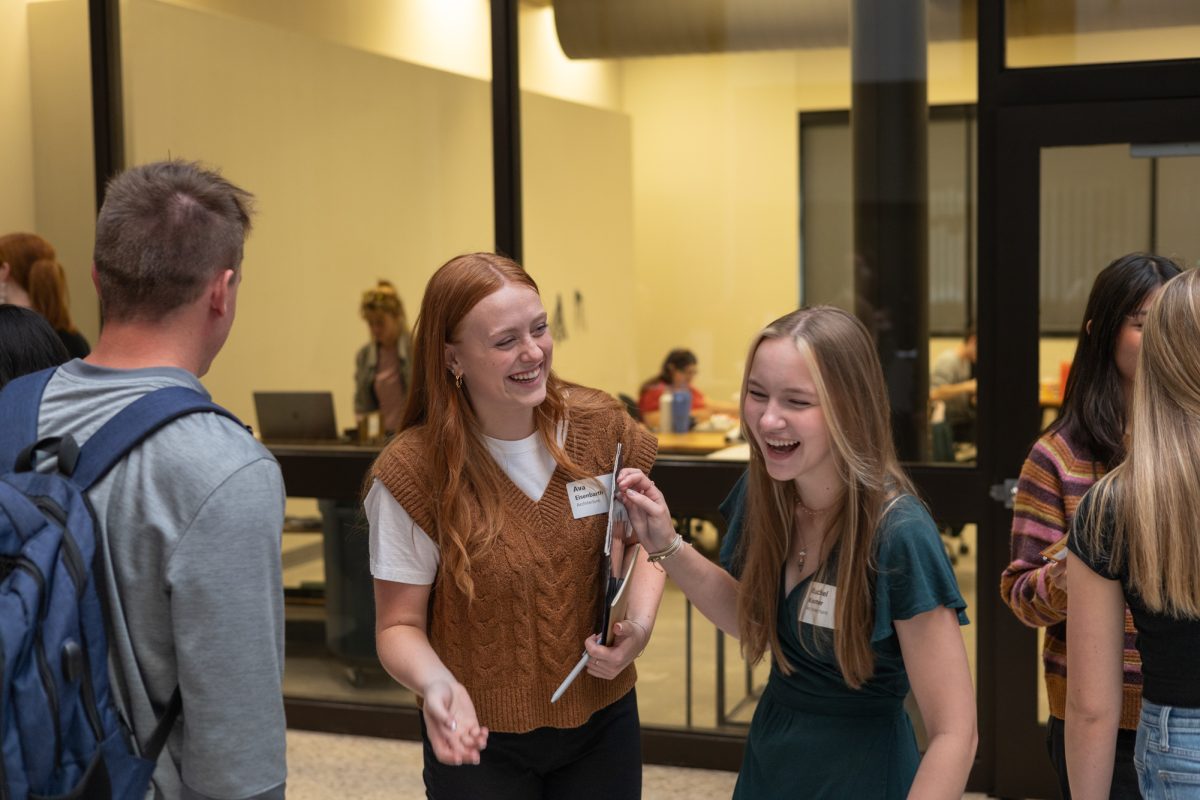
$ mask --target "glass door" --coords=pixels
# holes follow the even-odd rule
[[[1189,217],[1200,188],[1200,130],[1200,99],[1013,106],[998,109],[995,146],[995,215],[984,227],[994,226],[994,238],[984,232],[981,261],[994,259],[979,297],[982,341],[994,341],[994,351],[980,355],[992,389],[980,401],[1004,410],[981,435],[990,441],[996,484],[1016,478],[1029,449],[1044,426],[1053,420],[1094,276],[1113,259],[1137,250],[1172,257],[1185,267],[1195,267],[1200,256],[1200,235]],[[989,686],[994,713],[994,793],[1002,796],[1055,797],[1054,777],[1045,749],[1045,723],[1048,711],[1038,629],[1025,627],[1001,604],[987,646],[995,669]],[[1009,561],[1008,537],[1001,534],[980,560],[981,577],[990,584]],[[1002,533],[1011,525],[1011,510],[996,504],[993,510],[997,529]],[[980,590],[994,593],[994,583]]]

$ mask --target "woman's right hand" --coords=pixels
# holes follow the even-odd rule
[[[1046,575],[1049,582],[1065,593],[1068,591],[1067,563],[1065,559],[1061,561],[1056,561],[1047,566]]]
[[[667,548],[677,535],[669,509],[661,492],[639,468],[624,468],[618,477],[620,495],[638,539],[650,552],[662,551]]]
[[[449,765],[478,764],[480,760],[480,753],[487,745],[488,729],[480,726],[473,704],[464,686],[455,680],[437,680],[430,684],[424,693],[423,712],[427,731],[433,751],[439,762]]]

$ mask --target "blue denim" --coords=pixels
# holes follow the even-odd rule
[[[1137,735],[1134,759],[1139,779],[1139,786],[1145,800],[1200,800],[1200,709],[1162,706],[1143,700]]]

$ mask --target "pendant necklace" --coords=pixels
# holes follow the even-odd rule
[[[796,556],[796,563],[798,571],[802,573],[806,564],[807,552],[806,543],[801,540],[799,550]],[[809,518],[814,518],[819,512],[814,511],[805,506],[797,495],[795,502],[797,507]]]

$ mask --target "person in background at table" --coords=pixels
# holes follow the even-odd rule
[[[367,324],[371,340],[358,351],[356,358],[355,387],[355,412],[361,424],[365,416],[373,412],[380,412],[382,432],[393,433],[398,431],[412,378],[410,334],[403,304],[393,284],[381,279],[374,288],[364,292],[360,306],[360,314]]]
[[[1066,733],[1067,759],[1072,795],[1078,800],[1109,797],[1119,725],[1129,706],[1125,690],[1126,608],[1131,609],[1136,628],[1136,646],[1142,658],[1142,691],[1134,757],[1141,795],[1149,800],[1200,796],[1200,577],[1200,492],[1200,272],[1190,269],[1166,282],[1146,315],[1129,416],[1128,455],[1081,499],[1069,539],[1066,571],[1071,574]]]
[[[70,315],[68,293],[65,274],[62,266],[56,259],[56,252],[49,242],[33,233],[13,233],[0,237],[0,303],[10,303],[32,309],[46,318],[62,341],[72,358],[84,358],[90,353],[90,345],[74,324]]]
[[[712,403],[692,382],[697,374],[697,358],[692,351],[685,349],[673,349],[665,358],[660,372],[643,383],[639,390],[638,406],[644,422],[653,430],[659,424],[659,405],[662,394],[668,390],[674,391],[687,388],[691,394],[691,415],[694,421],[705,421],[714,413],[737,414],[737,407],[731,404]]]
[[[954,347],[940,354],[931,368],[930,385],[930,400],[945,402],[945,420],[950,426],[954,442],[975,442],[975,399],[977,383],[973,373],[977,355],[977,336],[973,326],[968,328],[962,341]]]
[[[11,304],[0,305],[0,388],[16,377],[65,363],[71,358],[65,346],[45,319],[34,311]]]
[[[1075,518],[1079,501],[1095,482],[1124,458],[1128,410],[1146,311],[1164,283],[1180,272],[1178,265],[1164,257],[1134,253],[1116,259],[1097,275],[1089,296],[1065,390],[1061,414],[1032,447],[1020,474],[1014,505],[1010,563],[1001,576],[1000,595],[1021,622],[1032,627],[1045,627],[1043,661],[1050,716],[1047,727],[1047,747],[1064,798],[1070,798],[1064,727],[1068,687],[1067,562],[1048,563],[1039,555],[1044,548],[1061,543]],[[1142,678],[1132,617],[1127,613],[1124,665],[1124,700],[1111,787],[1112,798],[1139,797],[1133,759]]]
[[[618,442],[625,462],[649,470],[655,458],[656,439],[606,393],[562,381],[552,370],[553,341],[535,281],[516,263],[493,253],[457,256],[438,269],[427,283],[414,333],[414,386],[397,434],[375,462],[365,506],[370,525],[371,569],[375,580],[377,652],[386,670],[423,700],[424,780],[429,798],[608,798],[634,800],[641,793],[641,750],[633,662],[649,641],[664,583],[662,572],[642,562],[631,579],[628,618],[617,623],[613,645],[603,647],[594,636],[607,504],[587,500],[598,496],[591,479],[610,476]],[[587,650],[587,669],[555,704],[550,697]]]
[[[959,624],[966,624],[965,605],[935,525],[898,463],[893,447],[887,391],[874,344],[862,323],[840,309],[826,306],[800,309],[767,326],[750,349],[742,393],[742,418],[752,454],[736,560],[739,580],[681,541],[661,492],[638,469],[623,470],[618,482],[636,534],[699,610],[725,632],[740,639],[745,657],[754,662],[771,652],[771,674],[752,720],[734,798],[741,800],[768,798],[961,798],[976,748],[975,698]],[[904,702],[911,686],[928,733],[928,747],[922,759]]]

